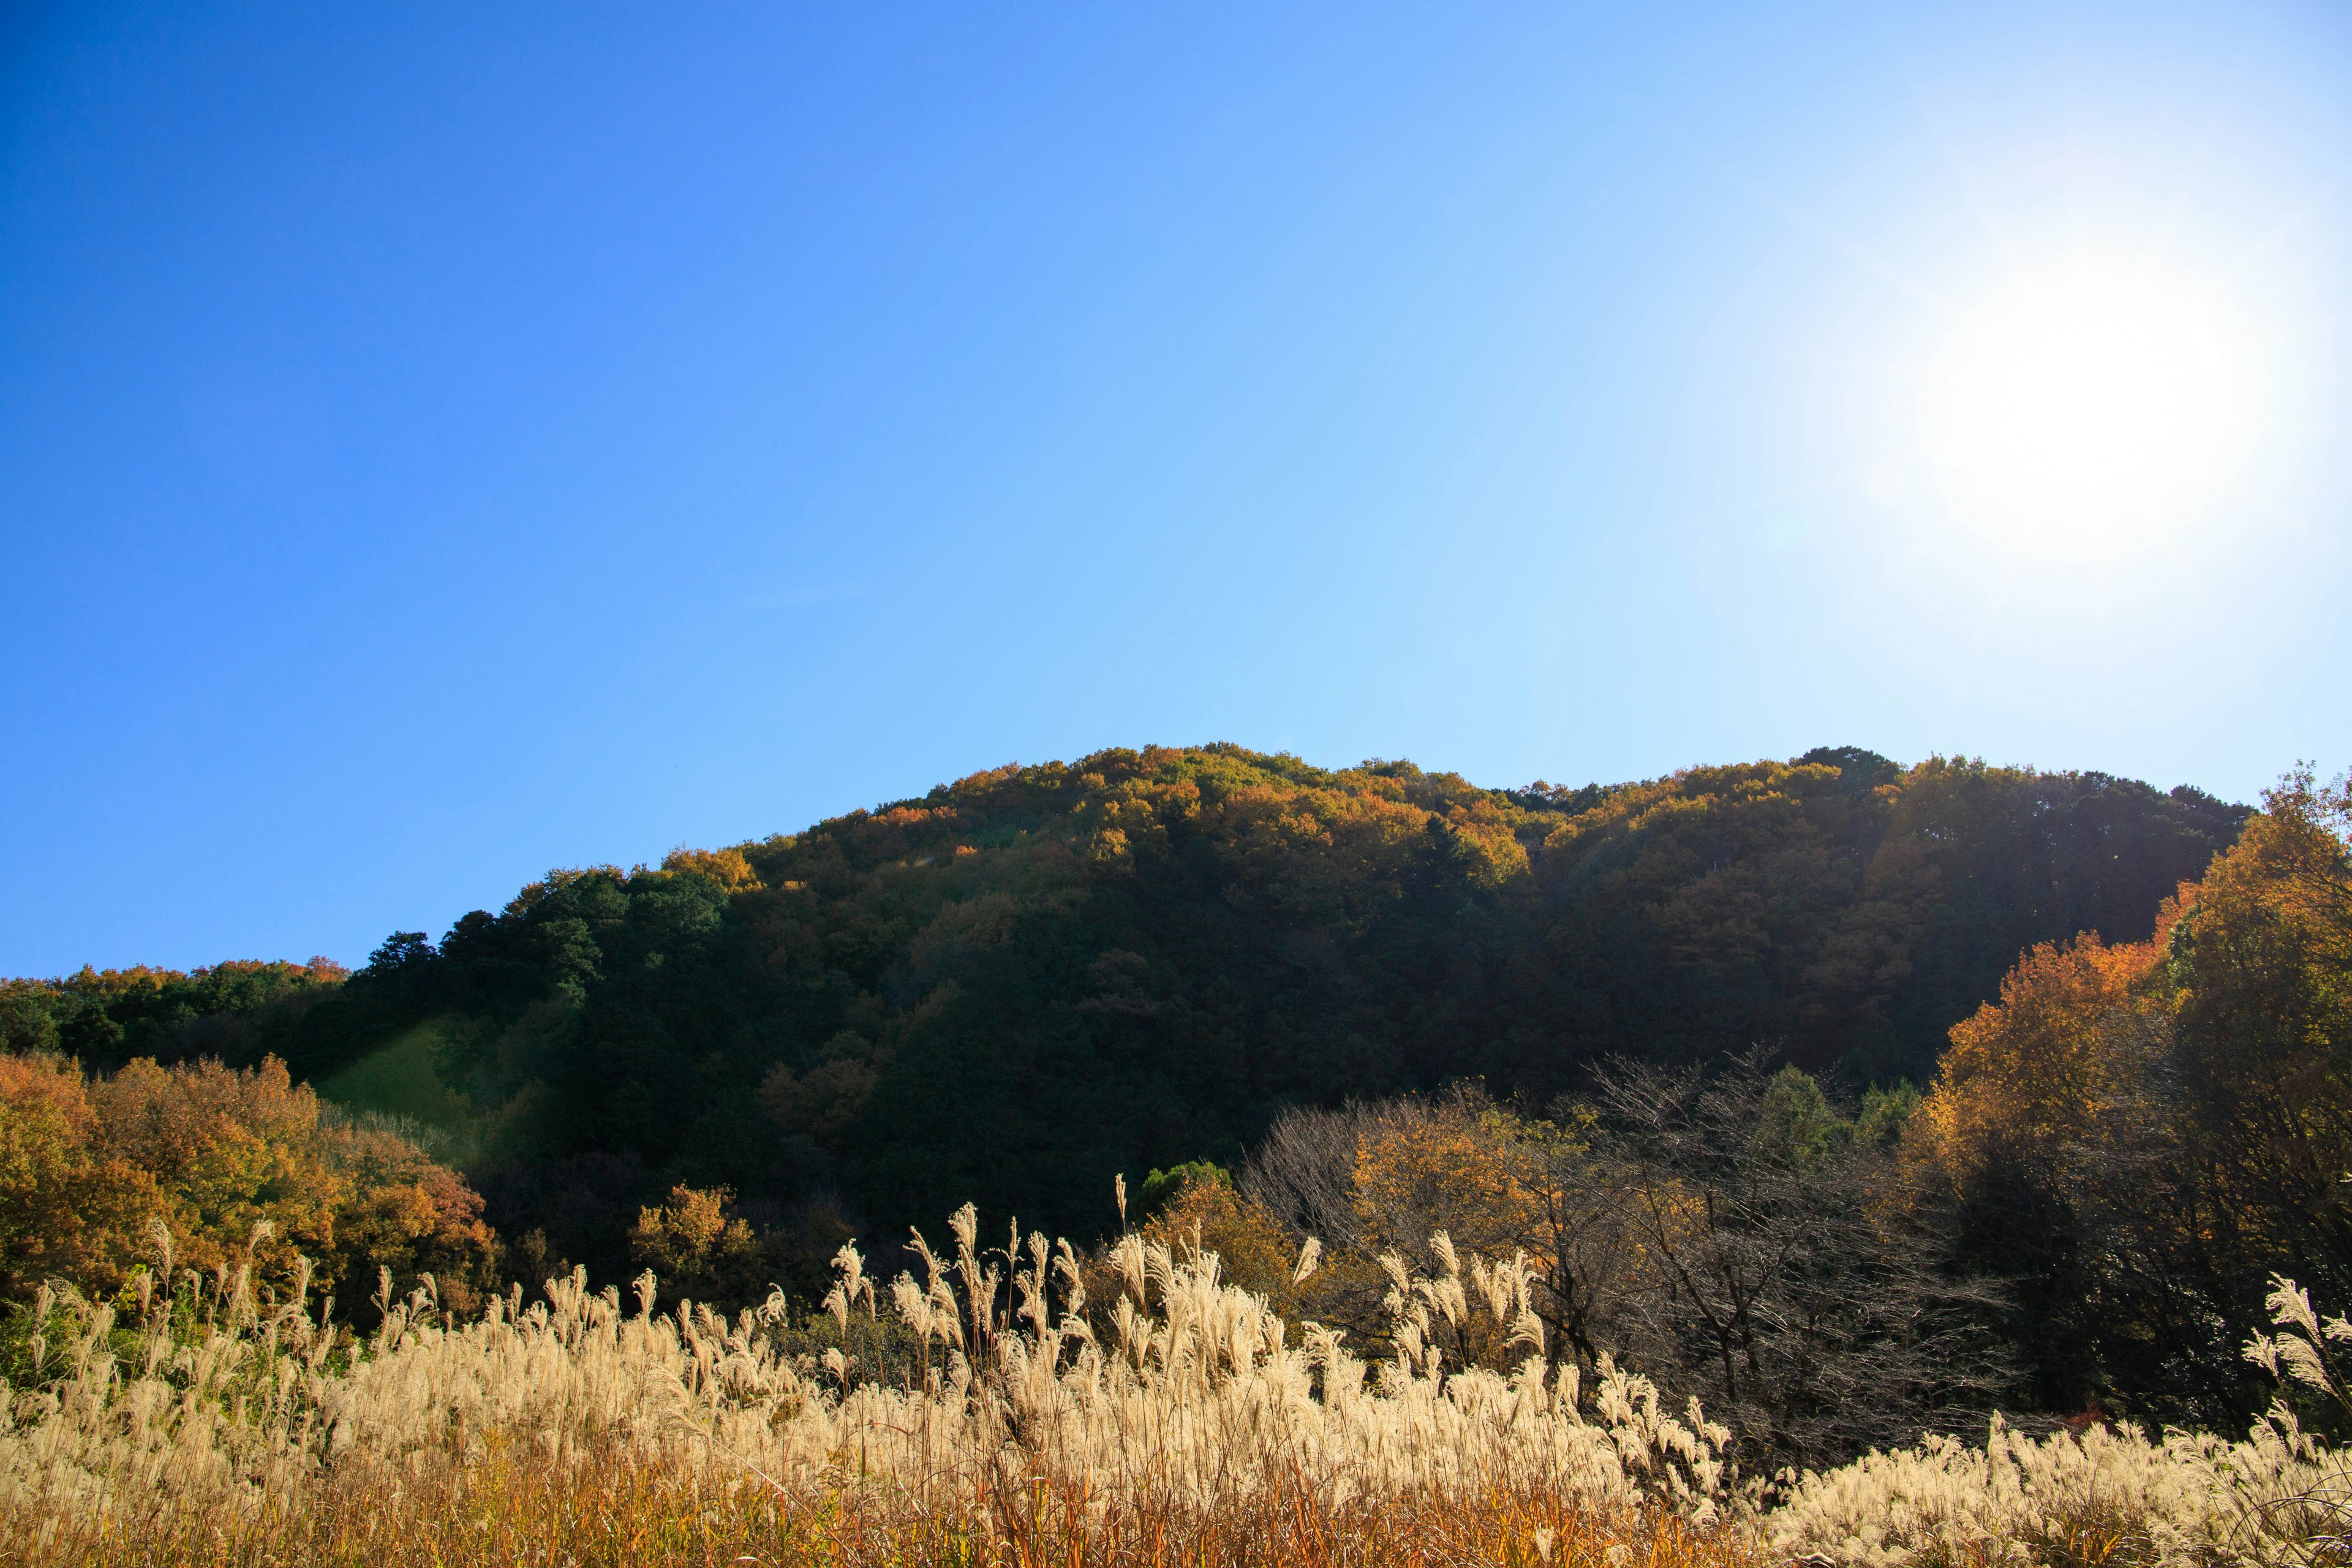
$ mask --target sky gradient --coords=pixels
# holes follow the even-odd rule
[[[0,22],[0,974],[322,953],[355,963],[391,929],[440,930],[555,865],[623,863],[793,828],[1002,763],[1222,738],[1332,765],[1399,755],[1488,784],[1617,780],[1832,744],[2116,773],[2248,799],[2298,758],[2352,763],[2344,605],[2352,587],[2352,14],[2336,5],[1588,7],[459,7],[417,4],[360,18],[313,6],[23,5]],[[1938,343],[2001,279],[2084,244],[2200,280],[2252,344],[2256,434],[2210,485],[2092,529],[1999,517],[1951,486],[1919,414]]]

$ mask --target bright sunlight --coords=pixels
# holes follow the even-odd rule
[[[2106,542],[2140,529],[2178,523],[2214,497],[2245,458],[2258,422],[2261,382],[2252,331],[2218,289],[2140,262],[2077,255],[2053,266],[2019,272],[2001,290],[1961,313],[1933,368],[1931,406],[1937,458],[1950,495],[1975,521],[1996,531],[2025,530],[2044,540],[2073,536]]]

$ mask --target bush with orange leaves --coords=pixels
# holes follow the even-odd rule
[[[394,1129],[324,1111],[310,1088],[292,1084],[281,1062],[236,1070],[211,1060],[164,1067],[137,1059],[112,1076],[91,1078],[66,1058],[0,1054],[0,1296],[26,1300],[47,1279],[65,1279],[100,1297],[121,1290],[161,1226],[180,1265],[211,1271],[245,1254],[258,1226],[269,1229],[258,1262],[273,1270],[289,1268],[297,1252],[316,1260],[316,1283],[329,1289],[369,1280],[383,1267],[406,1280],[431,1272],[449,1304],[470,1309],[489,1279],[497,1249],[477,1194]],[[347,1310],[360,1307],[363,1287],[345,1289]]]

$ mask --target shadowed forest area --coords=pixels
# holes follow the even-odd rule
[[[2352,1298],[2352,1237],[2337,1180],[2352,1165],[2342,794],[2294,774],[2256,812],[2186,789],[1937,758],[1907,768],[1850,748],[1609,786],[1492,791],[1399,762],[1328,773],[1287,757],[1206,745],[1000,769],[786,837],[670,855],[658,868],[560,870],[444,933],[394,932],[364,968],[259,963],[0,982],[13,1169],[0,1175],[0,1286],[21,1301],[47,1276],[119,1289],[166,1228],[185,1262],[221,1262],[266,1218],[277,1268],[300,1254],[360,1319],[380,1261],[459,1310],[583,1264],[601,1281],[652,1267],[666,1301],[814,1300],[852,1237],[895,1271],[898,1237],[960,1204],[1091,1247],[1131,1221],[1163,1242],[1219,1251],[1232,1279],[1377,1349],[1394,1347],[1386,1256],[1429,1259],[1433,1237],[1529,1268],[1525,1300],[1557,1359],[1596,1371],[1608,1354],[1699,1394],[1754,1453],[1819,1463],[2001,1408],[2237,1419],[2268,1394],[2231,1348],[2264,1321],[2264,1274],[2275,1268]],[[1131,1215],[1108,1201],[1118,1173],[1137,1183]],[[1309,1237],[1324,1262],[1295,1279]]]

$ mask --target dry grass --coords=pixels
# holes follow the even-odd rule
[[[438,1310],[429,1289],[383,1305],[383,1326],[362,1342],[307,1312],[299,1289],[276,1305],[239,1269],[143,1292],[125,1314],[64,1295],[45,1300],[33,1386],[12,1397],[0,1443],[0,1519],[11,1560],[31,1563],[1738,1563],[1753,1552],[1747,1533],[1721,1524],[1720,1429],[1669,1410],[1647,1381],[1608,1367],[1590,1388],[1530,1354],[1510,1373],[1448,1362],[1471,1313],[1485,1310],[1506,1333],[1526,1328],[1524,1279],[1478,1264],[1470,1292],[1455,1259],[1432,1276],[1398,1268],[1398,1358],[1369,1367],[1326,1330],[1284,1322],[1260,1299],[1221,1281],[1217,1258],[1129,1239],[1113,1256],[1120,1288],[1100,1342],[1083,1313],[1076,1257],[1034,1237],[983,1250],[966,1210],[950,1254],[896,1283],[890,1300],[923,1352],[913,1387],[863,1382],[835,1354],[821,1363],[781,1352],[781,1303],[730,1320],[696,1306],[656,1314],[648,1278],[634,1311],[574,1275],[533,1306],[511,1296],[463,1323]],[[852,1253],[832,1308],[845,1325],[877,1299]]]
[[[530,1307],[513,1295],[466,1322],[440,1311],[429,1289],[383,1302],[383,1326],[362,1341],[309,1313],[299,1288],[277,1305],[237,1268],[142,1289],[122,1313],[62,1294],[43,1301],[31,1364],[0,1426],[0,1562],[12,1563],[718,1564],[1567,1564],[1588,1568],[1741,1568],[1767,1563],[2137,1565],[2309,1561],[2319,1515],[2294,1501],[2329,1482],[2330,1458],[2278,1413],[2246,1441],[2097,1433],[2031,1441],[1997,1428],[1985,1447],[1941,1442],[1796,1480],[1771,1511],[1720,1462],[1723,1435],[1691,1404],[1676,1414],[1647,1381],[1606,1365],[1589,1386],[1544,1361],[1517,1264],[1459,1260],[1440,1237],[1432,1272],[1391,1258],[1393,1357],[1369,1366],[1317,1324],[1291,1324],[1220,1279],[1218,1258],[1129,1239],[1110,1258],[1118,1295],[1088,1325],[1076,1257],[1035,1237],[982,1249],[968,1210],[955,1217],[955,1246],[886,1293],[921,1354],[911,1387],[861,1380],[847,1363],[784,1353],[780,1303],[729,1320],[695,1306],[656,1314],[648,1278],[633,1311],[575,1275]],[[845,1248],[831,1310],[843,1329],[877,1304],[860,1258]],[[1515,1347],[1516,1366],[1462,1365],[1460,1346]]]
[[[16,1519],[0,1561],[49,1564],[364,1564],[371,1568],[653,1563],[1121,1565],[1163,1568],[1278,1563],[1305,1565],[1502,1563],[1587,1568],[1745,1568],[1762,1560],[1746,1531],[1700,1529],[1666,1511],[1591,1513],[1548,1496],[1417,1494],[1333,1505],[1325,1490],[1290,1478],[1209,1512],[1150,1503],[1108,1507],[1066,1478],[984,1491],[950,1509],[912,1509],[884,1492],[845,1491],[789,1499],[691,1460],[652,1458],[618,1446],[562,1458],[502,1451],[406,1469],[370,1465],[255,1510],[175,1508],[138,1516],[58,1519],[47,1535]]]
[[[1993,1564],[2046,1564],[2067,1568],[2137,1565],[2301,1563],[2310,1560],[2315,1521],[2300,1500],[2333,1469],[2320,1451],[2289,1426],[2263,1425],[2244,1443],[2176,1432],[2153,1440],[2131,1427],[2028,1438],[1996,1423],[1982,1447],[1940,1437],[1894,1454],[1874,1454],[1828,1474],[1806,1477],[1784,1507],[1759,1521],[1777,1557],[1869,1568],[1981,1568]]]

